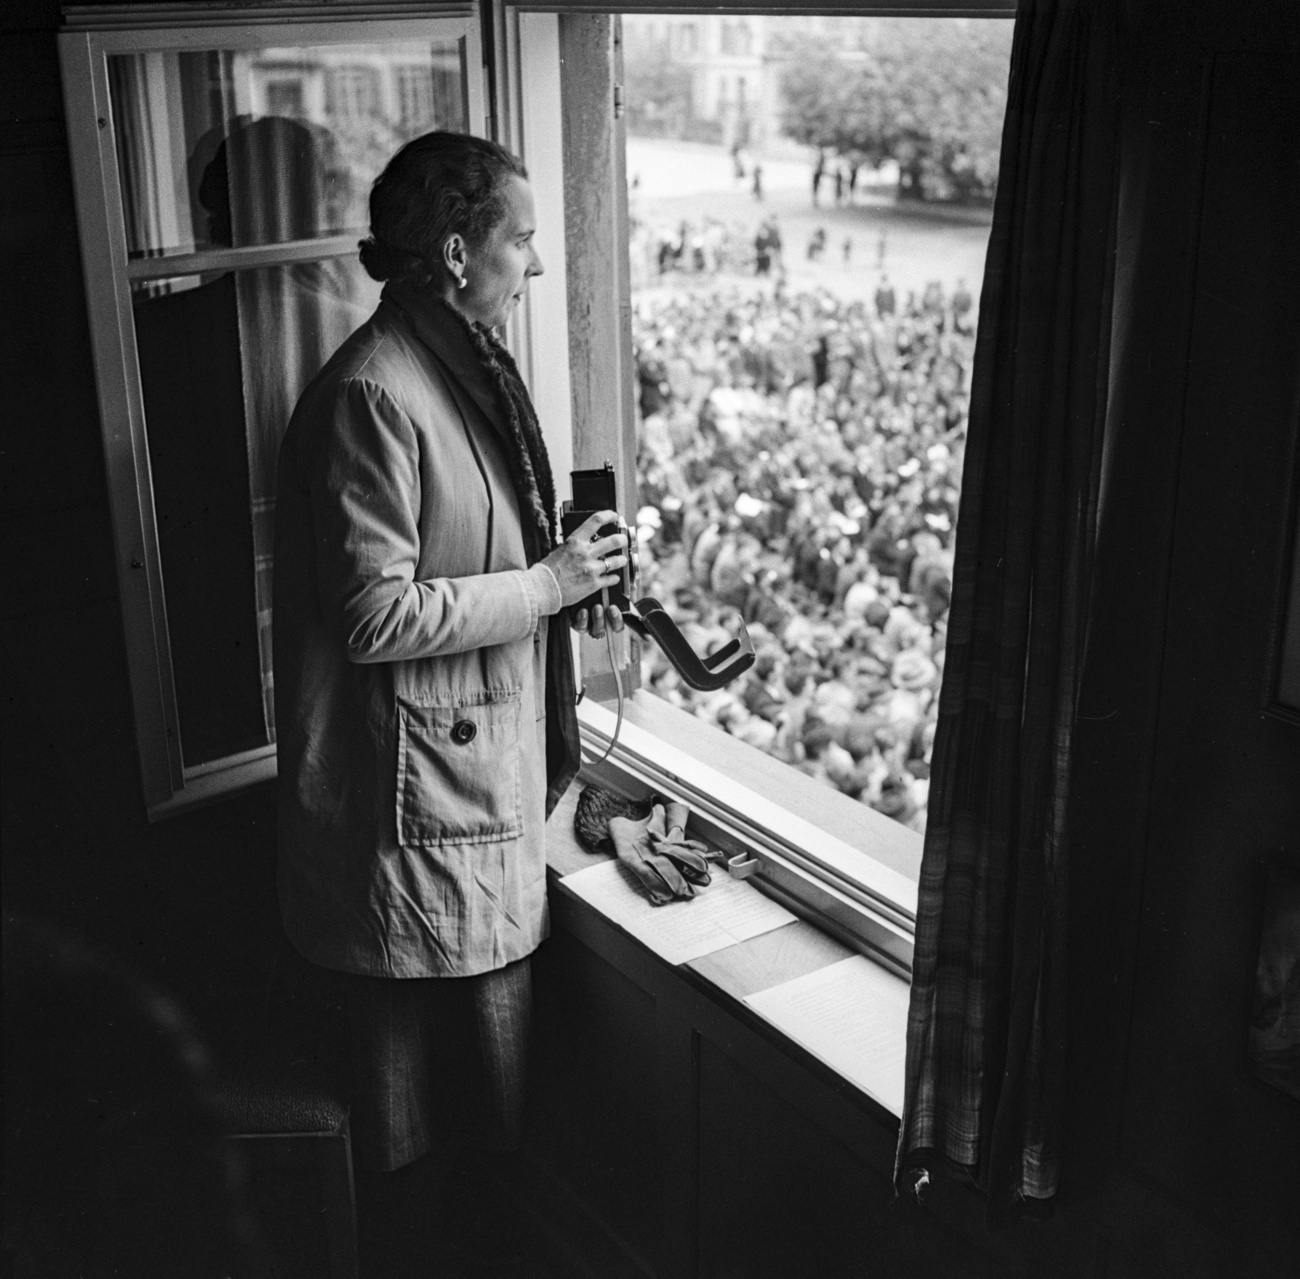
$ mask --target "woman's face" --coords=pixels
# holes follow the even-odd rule
[[[454,290],[454,302],[470,319],[489,327],[504,326],[525,292],[530,278],[543,273],[543,266],[534,245],[535,217],[533,196],[528,182],[514,174],[504,180],[502,194],[505,210],[503,216],[480,245],[465,248],[464,288]]]

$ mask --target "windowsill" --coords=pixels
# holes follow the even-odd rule
[[[837,1092],[853,1096],[878,1118],[899,1116],[873,1095],[760,1016],[744,1002],[747,997],[853,957],[858,952],[805,919],[797,919],[781,927],[711,953],[671,969],[730,1016],[742,1022],[786,1055],[828,1082]],[[564,876],[611,859],[606,854],[590,853],[578,843],[572,827],[579,785],[575,784],[555,809],[548,824],[548,863],[551,894],[562,893],[566,910],[593,913],[618,933],[625,945],[632,947],[650,963],[668,965],[651,948],[625,931],[589,901],[564,887]]]
[[[756,885],[801,917],[776,929],[687,962],[671,970],[732,1018],[739,1020],[842,1095],[852,1096],[879,1120],[897,1119],[896,1107],[887,1104],[749,1007],[746,998],[864,953],[904,982],[910,976],[911,934],[891,952],[896,937],[881,938],[885,923],[877,912],[844,895],[802,867],[787,863],[779,844],[797,834],[810,838],[803,851],[842,869],[844,859],[861,859],[863,896],[905,882],[914,909],[921,837],[658,699],[641,692],[628,702],[619,747],[608,763],[584,766],[581,778],[558,805],[548,824],[548,855],[552,892],[563,894],[565,911],[593,914],[650,963],[668,964],[592,903],[563,887],[563,877],[609,859],[582,848],[573,832],[573,816],[581,783],[594,781],[633,795],[653,788],[685,798],[692,809],[692,832],[727,849],[755,853],[764,865]],[[580,709],[586,745],[603,753],[615,718],[606,708],[585,703]],[[760,842],[745,839],[731,818],[742,815]],[[713,802],[708,816],[696,805],[706,796]],[[821,820],[815,827],[804,815],[811,807]],[[801,874],[796,894],[782,890]],[[758,827],[769,818],[777,829]]]
[[[759,858],[759,887],[829,934],[901,976],[909,977],[923,837],[877,812],[648,693],[641,690],[628,699],[618,746],[607,763],[584,766],[584,777],[636,796],[657,790],[685,801],[692,811],[692,829],[717,847]],[[584,739],[591,753],[604,754],[617,719],[611,708],[586,701],[578,707]]]

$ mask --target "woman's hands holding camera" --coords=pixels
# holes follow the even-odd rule
[[[611,510],[595,512],[543,561],[552,572],[560,589],[563,606],[569,607],[604,589],[619,585],[621,571],[628,564],[626,534],[619,532],[601,536],[600,528],[618,522],[618,514]],[[574,629],[587,631],[592,638],[603,638],[607,624],[614,633],[623,631],[624,623],[621,611],[613,605],[607,607],[579,608],[572,617]]]

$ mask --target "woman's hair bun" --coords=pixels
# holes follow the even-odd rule
[[[358,243],[361,264],[371,278],[383,283],[391,279],[409,279],[413,283],[426,283],[431,276],[428,264],[418,256],[402,250],[371,235]],[[410,278],[414,275],[419,275],[422,270],[425,278],[422,282]]]
[[[458,233],[471,246],[481,243],[506,212],[500,187],[509,176],[527,177],[527,171],[517,157],[494,142],[467,134],[436,130],[410,141],[396,153],[374,183],[370,198],[370,236],[360,244],[361,262],[368,274],[377,281],[401,280],[423,288],[440,273],[443,247],[450,236]]]

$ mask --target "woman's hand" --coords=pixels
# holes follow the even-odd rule
[[[617,522],[619,516],[613,510],[595,512],[543,561],[554,575],[560,590],[563,606],[569,607],[600,591],[618,585],[620,572],[627,564],[627,537],[622,532],[601,536],[599,531],[603,526]],[[594,638],[603,638],[607,624],[616,633],[622,631],[624,624],[621,612],[616,606],[604,608],[578,609],[571,620],[575,629],[587,631]]]

